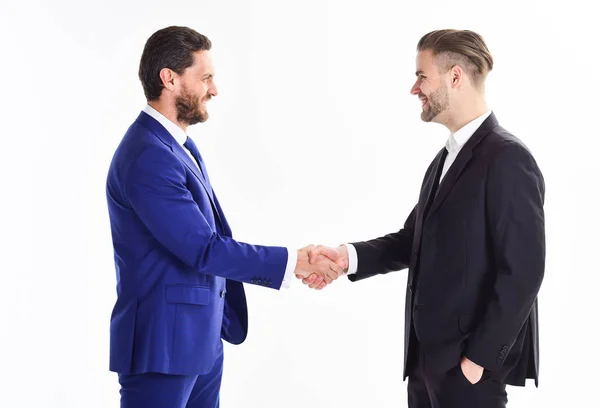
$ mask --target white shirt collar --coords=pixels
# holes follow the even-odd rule
[[[186,141],[188,136],[183,129],[182,129],[148,104],[144,107],[144,112],[151,116],[161,124],[173,137],[179,144],[183,146]]]
[[[487,112],[473,120],[454,133],[450,135],[446,143],[446,148],[449,153],[455,153],[459,151],[462,147],[488,117],[491,113],[491,110],[488,110]]]

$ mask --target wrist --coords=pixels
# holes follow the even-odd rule
[[[344,245],[340,245],[337,249],[337,251],[342,261],[340,266],[344,271],[345,273],[348,272],[349,266],[349,259],[348,248]]]

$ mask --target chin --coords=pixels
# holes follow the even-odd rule
[[[435,118],[430,117],[428,113],[429,112],[423,112],[422,111],[421,116],[422,121],[426,122],[430,122]]]

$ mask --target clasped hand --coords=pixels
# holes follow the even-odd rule
[[[320,245],[318,246],[310,245],[303,248],[298,251],[298,259],[295,274],[298,279],[302,279],[302,282],[312,288],[320,290],[329,284],[348,271],[348,253],[345,246],[341,246],[337,248],[333,248]]]

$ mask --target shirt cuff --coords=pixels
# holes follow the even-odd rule
[[[358,264],[358,257],[356,249],[352,244],[342,244],[347,248],[348,256],[348,270],[347,274],[354,274],[357,272]]]
[[[284,277],[280,288],[289,288],[294,277],[294,272],[296,267],[297,261],[297,250],[291,248],[287,248],[288,252],[288,257],[287,264]]]

